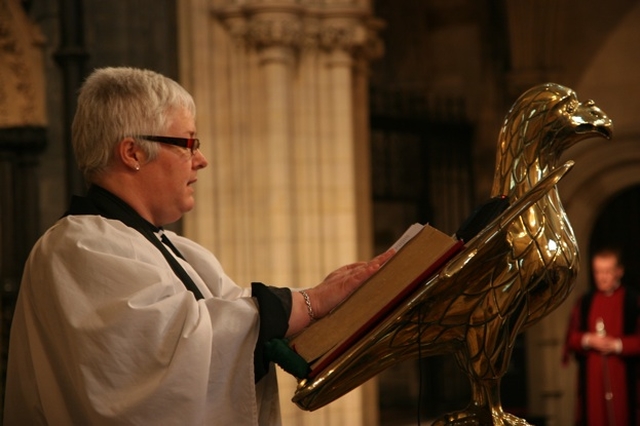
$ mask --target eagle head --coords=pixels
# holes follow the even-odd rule
[[[492,195],[513,195],[514,190],[521,195],[556,167],[561,154],[576,142],[593,137],[611,138],[613,130],[612,122],[602,110],[591,100],[580,102],[575,92],[571,89],[555,83],[545,83],[533,87],[522,94],[515,102],[507,114],[499,135],[495,174]]]

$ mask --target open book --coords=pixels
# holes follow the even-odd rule
[[[398,252],[391,258],[372,276],[329,314],[312,324],[289,341],[289,346],[309,364],[311,371],[308,377],[314,377],[362,337],[369,330],[382,320],[390,311],[396,307],[414,290],[436,272],[449,259],[462,248],[463,242],[428,225],[415,224],[411,226],[393,247]]]

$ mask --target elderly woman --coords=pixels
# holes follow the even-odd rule
[[[208,165],[196,137],[195,108],[192,97],[177,83],[152,71],[127,68],[103,68],[95,71],[82,86],[72,130],[76,160],[90,186],[87,196],[74,198],[66,215],[51,227],[35,245],[26,264],[12,326],[5,403],[5,424],[85,424],[172,424],[271,425],[280,423],[274,368],[263,355],[263,345],[271,339],[292,335],[331,310],[392,255],[388,252],[370,261],[349,265],[330,274],[322,283],[304,292],[253,283],[251,289],[239,287],[226,275],[214,255],[191,240],[161,229],[194,207],[194,188],[198,171]]]

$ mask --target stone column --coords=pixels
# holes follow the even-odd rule
[[[28,16],[18,0],[0,1],[0,377],[5,378],[9,332],[23,267],[32,246],[41,232],[39,225],[40,206],[38,186],[38,173],[40,157],[47,144],[46,135],[47,119],[45,105],[45,85],[43,55],[45,40],[39,28]],[[0,398],[4,399],[4,380],[0,384]],[[0,403],[0,418],[3,410]]]
[[[209,20],[205,21],[200,13],[207,8],[206,0],[185,0],[179,3],[184,84],[194,94],[198,107],[198,133],[211,166],[201,174],[197,187],[197,207],[185,219],[185,232],[208,247],[218,256],[229,275],[242,286],[256,280],[280,286],[313,287],[330,272],[341,265],[372,256],[368,153],[368,108],[366,94],[366,68],[374,45],[380,47],[375,35],[376,26],[367,4],[339,1],[329,2],[283,0],[275,1],[210,1]],[[377,423],[376,406],[361,388],[310,415],[290,403],[297,382],[290,376],[282,373],[279,378],[284,425],[368,425]]]
[[[293,283],[293,268],[295,221],[294,203],[296,195],[296,181],[292,173],[293,165],[293,126],[295,114],[292,93],[294,87],[291,83],[294,75],[295,52],[300,36],[300,23],[297,14],[298,8],[292,5],[285,8],[255,8],[249,22],[249,29],[247,36],[249,46],[256,49],[258,59],[257,66],[262,76],[264,95],[263,109],[260,113],[264,118],[265,131],[262,139],[255,142],[262,146],[261,153],[256,159],[256,164],[263,163],[266,167],[254,182],[257,197],[250,201],[263,201],[255,210],[264,220],[267,232],[263,243],[268,245],[270,255],[269,264],[263,264],[266,270],[271,270],[272,283]]]

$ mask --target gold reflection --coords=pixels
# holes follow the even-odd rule
[[[527,425],[526,421],[503,411],[500,400],[499,383],[508,367],[515,338],[522,331],[548,314],[564,300],[572,289],[579,266],[578,247],[571,227],[560,200],[556,184],[574,166],[571,160],[557,167],[561,153],[576,142],[593,137],[611,138],[612,122],[591,100],[580,103],[571,89],[552,83],[532,87],[516,101],[506,116],[498,140],[492,196],[506,195],[511,206],[467,244],[463,250],[417,290],[397,309],[314,380],[301,380],[292,400],[303,409],[315,410],[333,401],[395,363],[424,356],[443,354],[454,355],[471,382],[472,398],[465,410],[441,416],[434,425]]]

